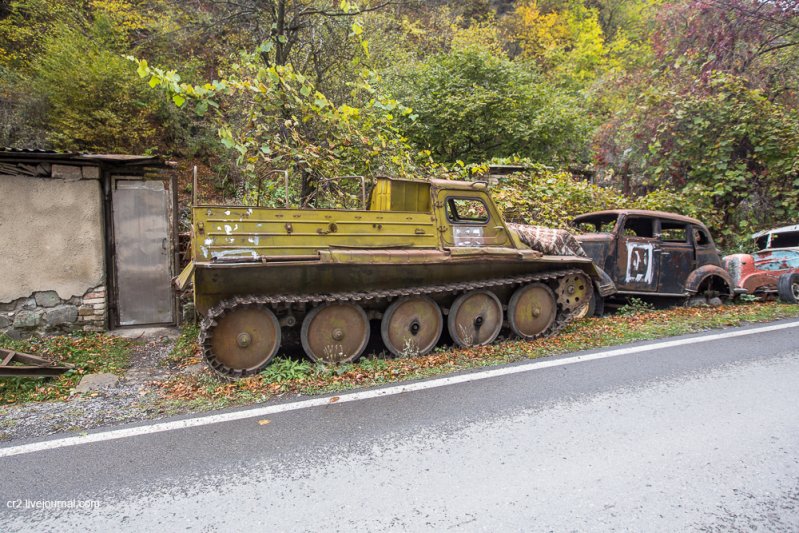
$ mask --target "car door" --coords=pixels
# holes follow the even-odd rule
[[[687,278],[696,267],[696,261],[694,248],[691,237],[691,230],[692,226],[688,223],[663,219],[659,219],[657,234],[660,241],[658,288],[658,293],[671,294],[683,294]]]
[[[616,276],[617,287],[620,291],[639,292],[655,292],[658,287],[658,265],[656,259],[659,248],[659,240],[655,238],[656,224],[655,218],[630,215],[625,217],[618,229]]]

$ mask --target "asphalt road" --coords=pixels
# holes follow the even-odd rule
[[[773,532],[799,529],[799,327],[652,349],[389,396],[318,406],[258,417],[0,457],[0,531],[437,531],[449,529],[472,531],[719,531],[756,530]],[[58,505],[90,505],[84,509],[54,509]]]

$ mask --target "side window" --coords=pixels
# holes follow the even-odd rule
[[[654,238],[654,220],[647,218],[627,218],[624,225],[623,234],[624,236],[629,237]]]
[[[687,228],[685,224],[661,220],[661,239],[663,242],[680,243],[688,243],[688,235]]]
[[[446,210],[448,219],[455,224],[484,224],[488,222],[489,216],[487,208],[485,204],[482,200],[471,198],[448,198],[446,202]]]
[[[710,238],[707,232],[701,228],[693,227],[692,229],[693,233],[694,241],[697,246],[706,246],[710,244]]]

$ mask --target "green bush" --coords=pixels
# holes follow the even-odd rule
[[[575,216],[595,211],[610,209],[633,208],[668,211],[691,216],[702,216],[701,211],[687,202],[683,196],[666,190],[657,190],[638,198],[627,198],[614,188],[598,186],[582,179],[575,178],[568,172],[549,169],[541,165],[528,164],[529,170],[501,178],[499,184],[492,192],[495,200],[504,214],[507,221],[561,228],[566,228]]]
[[[529,66],[510,60],[502,54],[471,46],[437,55],[421,64],[409,63],[404,71],[392,77],[390,86],[398,100],[411,107],[416,120],[406,120],[404,125],[410,139],[420,148],[429,147],[436,161],[450,163],[460,160],[471,163],[515,155],[548,162],[566,162],[586,158],[584,152],[590,128],[588,117],[576,99],[557,89]]]

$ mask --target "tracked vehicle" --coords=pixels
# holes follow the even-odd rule
[[[254,374],[263,369],[286,343],[299,341],[307,357],[319,363],[351,362],[361,356],[369,343],[372,322],[379,321],[383,344],[390,353],[423,355],[433,350],[445,329],[458,347],[493,343],[505,325],[520,338],[531,339],[554,334],[568,324],[596,293],[606,296],[615,291],[614,283],[585,255],[577,241],[565,231],[504,223],[485,183],[440,180],[420,181],[377,178],[368,198],[364,186],[362,210],[269,208],[241,206],[193,206],[192,261],[177,280],[180,288],[193,279],[195,306],[202,318],[200,340],[206,361],[218,373],[233,378]]]

